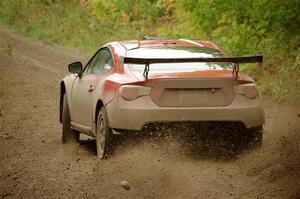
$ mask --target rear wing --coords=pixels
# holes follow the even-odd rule
[[[147,81],[148,79],[148,75],[150,67],[149,68],[150,64],[159,63],[189,63],[193,62],[212,63],[232,63],[233,65],[233,72],[232,70],[233,75],[237,78],[239,70],[239,64],[248,63],[262,63],[263,61],[263,57],[264,56],[260,55],[258,56],[238,57],[232,57],[212,58],[140,58],[124,57],[124,64],[144,64],[145,68],[143,74],[143,75]]]

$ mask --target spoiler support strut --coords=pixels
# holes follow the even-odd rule
[[[233,66],[232,74],[234,78],[237,78],[238,77],[239,69],[239,64],[238,63],[234,63]]]
[[[145,67],[143,74],[143,76],[144,76],[146,80],[148,80],[148,76],[149,70],[150,69],[149,66],[151,64],[146,64]]]

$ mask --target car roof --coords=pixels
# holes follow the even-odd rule
[[[146,39],[142,40],[135,40],[123,41],[119,42],[126,50],[130,50],[138,48],[155,47],[161,47],[180,46],[201,47],[203,47],[221,50],[222,51],[219,47],[216,46],[213,42],[209,41],[192,40],[186,39]]]

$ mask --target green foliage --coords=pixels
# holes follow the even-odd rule
[[[231,0],[226,2],[219,0],[204,0],[200,1],[196,0],[185,0],[183,3],[185,9],[192,13],[192,19],[195,23],[200,34],[203,33],[211,39],[215,39],[230,49],[233,54],[242,54],[262,52],[266,50],[271,50],[279,48],[286,50],[286,51],[293,50],[299,45],[300,17],[298,13],[300,8],[299,0],[289,0],[285,1],[271,0],[255,0],[251,1],[247,0]]]
[[[253,75],[264,94],[273,99],[282,101],[292,98],[300,101],[300,79],[300,52],[299,48],[300,44],[300,4],[299,0],[287,0],[283,1],[273,0],[232,0],[228,1],[216,0],[98,0],[0,0],[0,23],[6,25],[14,27],[29,36],[52,43],[58,43],[72,47],[78,47],[89,52],[95,51],[99,46],[110,41],[130,39],[138,39],[145,35],[155,35],[168,36],[174,38],[194,38],[214,41],[229,52],[229,54],[238,56],[247,55],[263,54],[265,58],[263,70],[258,70],[256,66],[246,65],[241,69]]]

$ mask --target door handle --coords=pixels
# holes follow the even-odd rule
[[[88,92],[92,92],[94,90],[93,85],[90,85],[88,91]]]

